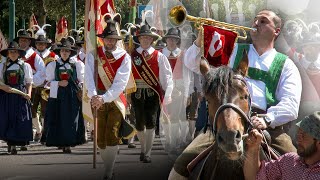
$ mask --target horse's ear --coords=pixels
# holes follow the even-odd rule
[[[200,64],[200,71],[202,75],[205,75],[209,72],[210,68],[209,63],[207,61],[204,57],[201,57]]]
[[[249,68],[248,62],[249,64],[248,59],[248,55],[246,50],[244,50],[243,53],[242,59],[241,59],[238,67],[237,70],[242,76],[247,76],[248,74],[248,66]]]

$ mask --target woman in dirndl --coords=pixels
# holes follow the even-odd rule
[[[70,58],[76,55],[76,50],[74,50],[69,40],[63,38],[61,41],[61,45],[55,50],[59,57],[57,61],[49,63],[46,69],[46,73],[47,87],[50,87],[50,94],[48,101],[45,118],[45,126],[46,146],[56,146],[62,149],[64,153],[71,153],[71,147],[85,143],[85,133],[84,120],[82,114],[82,104],[80,100],[77,96],[83,82],[84,76],[84,66],[83,62],[79,61],[75,58]]]
[[[31,66],[27,63],[26,63],[20,58],[25,55],[25,51],[21,49],[16,42],[11,42],[7,49],[2,50],[0,53],[3,56],[0,62],[0,140],[6,141],[8,146],[8,152],[12,154],[17,154],[16,146],[24,146],[29,144],[29,141],[32,141],[33,137],[32,130],[32,124],[31,105],[30,100],[32,88],[32,82],[33,78]]]

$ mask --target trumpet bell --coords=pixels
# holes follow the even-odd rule
[[[184,24],[184,23],[186,19],[187,13],[185,8],[184,7],[179,5],[180,6],[176,6],[171,9],[169,13],[169,19],[170,23],[174,26],[179,26],[183,24]]]
[[[48,101],[49,96],[50,92],[50,89],[43,89],[41,92],[41,98],[46,101]]]

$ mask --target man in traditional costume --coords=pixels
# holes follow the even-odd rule
[[[46,67],[50,62],[57,60],[59,57],[54,52],[49,50],[48,48],[51,44],[46,37],[46,34],[38,34],[39,31],[35,34],[39,36],[37,38],[35,41],[36,50],[35,51],[42,59]],[[45,89],[43,88],[44,84],[42,84],[33,89],[32,98],[33,102],[32,109],[33,116],[35,113],[35,119],[41,117],[41,122],[43,127],[44,125],[44,120],[46,109],[47,99],[43,99],[41,95],[41,92]],[[37,142],[39,141],[41,137],[41,133],[37,131],[34,137],[34,141]],[[38,107],[40,105],[41,112],[41,116],[37,115]],[[39,32],[43,32],[45,31],[41,31]]]
[[[166,145],[170,144],[170,146],[166,148],[173,153],[181,153],[184,148],[188,143],[187,141],[188,129],[189,124],[186,117],[186,104],[189,94],[189,86],[190,82],[191,71],[187,69],[184,65],[183,60],[184,54],[182,50],[178,46],[181,40],[180,31],[176,28],[170,28],[167,33],[162,39],[167,45],[166,47],[162,49],[162,53],[167,57],[171,68],[173,73],[173,83],[172,102],[166,107],[168,114],[169,122],[162,122],[163,129],[166,135]]]
[[[286,56],[277,52],[274,48],[274,43],[281,31],[281,20],[274,12],[267,10],[260,11],[253,21],[252,26],[257,31],[249,31],[252,39],[252,44],[236,44],[228,63],[231,68],[235,69],[239,68],[239,64],[246,65],[249,73],[243,72],[246,77],[246,80],[251,97],[252,103],[252,111],[261,114],[266,114],[262,117],[255,116],[251,117],[254,128],[265,129],[270,133],[271,139],[271,147],[281,154],[288,152],[295,152],[296,150],[290,137],[284,132],[284,125],[296,119],[298,115],[302,87],[300,74],[297,68],[292,61]],[[199,37],[186,53],[185,65],[190,69],[200,74],[200,58],[196,58],[200,51],[201,36],[197,36]],[[173,169],[177,172],[172,171],[172,178],[177,178],[173,174],[177,173],[185,177],[189,175],[185,168],[188,163],[180,158]],[[248,58],[243,58],[244,51],[248,52]],[[248,63],[242,60],[248,59]],[[209,64],[216,63],[209,61]],[[225,49],[230,47],[221,47]]]
[[[140,162],[151,163],[151,150],[154,138],[155,128],[158,111],[163,99],[166,104],[171,103],[171,95],[173,87],[172,76],[172,71],[169,62],[165,55],[151,47],[152,42],[159,38],[158,36],[152,33],[148,24],[142,25],[137,36],[137,37],[141,45],[132,53],[133,74],[137,85],[137,90],[131,97],[134,108],[136,119],[136,129],[138,130],[137,135],[141,144]],[[166,94],[162,92],[166,90]]]
[[[93,109],[97,109],[98,126],[97,137],[97,143],[100,150],[100,154],[103,160],[105,169],[104,179],[114,179],[113,169],[118,151],[118,146],[121,142],[121,137],[119,134],[121,124],[125,117],[126,103],[126,99],[124,93],[123,93],[128,83],[131,72],[131,59],[128,53],[123,49],[116,46],[118,40],[122,40],[122,37],[118,35],[114,21],[108,21],[106,27],[102,33],[96,36],[100,37],[103,41],[104,46],[97,47],[98,65],[98,73],[99,75],[97,83],[97,89],[94,80],[94,57],[91,52],[87,56],[85,70],[85,81],[88,91],[88,97],[91,98],[91,104]]]

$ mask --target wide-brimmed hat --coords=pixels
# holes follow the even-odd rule
[[[79,30],[72,29],[71,32],[71,36],[74,38],[75,42],[76,45],[81,46],[83,43],[84,45],[84,42],[78,31]]]
[[[71,57],[77,54],[77,52],[74,48],[74,46],[72,46],[71,42],[66,38],[62,38],[61,40],[61,44],[57,46],[58,47],[54,49],[54,51],[55,53],[60,55],[60,50],[62,49],[66,49],[71,51],[70,57]]]
[[[8,48],[1,51],[0,52],[1,55],[5,57],[7,57],[8,50],[18,50],[20,55],[20,57],[21,57],[25,56],[26,52],[22,49],[20,48],[17,42],[13,41],[14,42],[10,42],[9,46],[7,47]]]
[[[318,140],[320,140],[320,111],[317,111],[312,114],[308,116],[307,116],[299,122],[296,125],[300,128],[305,132],[313,137]]]
[[[46,39],[44,35],[40,35],[36,38],[38,39],[35,39],[35,43],[43,43],[52,44],[48,41],[47,37]]]
[[[159,37],[158,35],[151,31],[151,27],[147,24],[143,25],[142,25],[139,30],[137,35],[136,35],[137,37],[144,36],[148,36],[153,37],[153,39],[154,41],[158,39]]]
[[[320,45],[320,37],[318,36],[316,36],[316,34],[311,33],[307,33],[303,35],[302,41],[299,46],[301,48],[308,45]]]
[[[156,43],[155,47],[153,47],[157,50],[158,50],[162,49],[166,47],[166,43],[163,42],[162,39],[159,39]]]
[[[170,28],[167,33],[162,39],[163,42],[166,42],[166,38],[175,38],[180,40],[181,38],[180,34],[180,30],[177,28]]]
[[[20,37],[21,38],[25,38],[33,40],[35,39],[32,37],[33,32],[30,31],[32,30],[20,29],[17,33],[17,38],[16,36],[15,41],[18,41]]]
[[[106,27],[101,34],[97,34],[98,37],[103,38],[109,38],[121,40],[122,38],[123,37],[119,36],[116,28],[116,24],[115,23],[110,21],[111,22],[107,22],[107,26]]]

